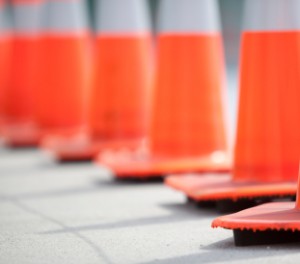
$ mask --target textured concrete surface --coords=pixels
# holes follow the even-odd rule
[[[139,183],[114,181],[106,170],[88,163],[74,164],[57,164],[36,150],[8,150],[1,147],[0,152],[0,263],[6,264],[23,263],[123,263],[289,263],[300,263],[300,244],[269,246],[259,246],[243,248],[236,248],[233,243],[232,233],[226,230],[210,228],[211,220],[218,215],[212,209],[201,210],[186,202],[184,196],[163,186],[162,182]]]
[[[166,263],[195,263],[300,263],[300,244],[236,248],[233,243],[232,231],[210,228],[211,220],[219,214],[211,210],[201,210],[187,203],[183,195],[166,187],[160,182],[151,182],[139,183],[114,181],[107,170],[88,163],[70,164],[57,164],[48,157],[36,150],[8,150],[0,146],[0,264],[32,264],[117,263]],[[236,72],[234,68],[228,72],[229,93],[228,99],[231,133],[234,129],[234,118],[236,106]]]

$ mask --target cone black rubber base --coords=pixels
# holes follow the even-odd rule
[[[115,180],[121,182],[126,182],[131,183],[129,182],[136,183],[140,183],[147,182],[151,183],[151,182],[155,183],[156,182],[163,183],[164,177],[163,175],[150,175],[141,177],[135,176],[121,177],[115,176]]]
[[[92,162],[91,159],[88,158],[84,159],[73,159],[69,158],[71,159],[67,158],[57,158],[56,161],[60,164],[66,164],[81,163],[90,163]]]
[[[300,231],[284,230],[269,230],[261,231],[245,230],[235,229],[234,231],[233,229],[235,245],[238,246],[264,245],[278,244],[287,243],[300,243]]]
[[[277,196],[271,197],[258,197],[251,199],[246,199],[246,198],[234,200],[230,199],[215,200],[201,201],[196,200],[188,196],[187,197],[187,202],[191,203],[196,204],[198,208],[216,208],[218,212],[223,213],[231,213],[236,212],[252,207],[262,204],[267,203],[272,201],[281,200],[295,201],[296,200],[296,196],[285,196],[281,197]]]
[[[222,213],[235,212],[268,202],[284,200],[293,201],[295,197],[297,186],[295,181],[287,182],[258,182],[238,181],[232,180],[232,175],[228,174],[217,176],[213,174],[206,175],[192,174],[187,174],[186,176],[178,175],[172,175],[166,178],[166,184],[174,189],[182,192],[192,200],[199,204],[200,201],[200,208],[202,202],[215,201],[217,210]]]
[[[38,146],[36,145],[7,145],[5,146],[7,149],[16,150],[34,150],[38,148]]]
[[[295,201],[296,197],[295,195],[291,195],[289,196],[284,196],[256,197],[252,199],[248,198],[243,198],[235,200],[229,199],[218,200],[214,201],[217,211],[221,213],[228,213],[237,212],[252,207],[266,203],[270,202],[279,201]],[[210,201],[206,201],[207,204]]]
[[[21,143],[17,142],[19,143],[11,142],[5,142],[4,145],[6,148],[15,150],[16,149],[36,149],[38,147],[38,143],[34,142],[35,143]]]
[[[216,203],[215,201],[198,201],[196,204],[198,208],[202,209],[211,208],[215,208],[217,204]]]
[[[192,204],[196,203],[196,201],[190,197],[186,196],[186,200],[188,203],[192,203]]]
[[[259,204],[256,200],[248,199],[241,199],[234,201],[235,200],[226,199],[224,200],[219,200],[215,202],[217,211],[221,213],[228,213],[240,211],[257,205]]]
[[[193,199],[190,197],[186,196],[186,200],[188,204],[189,203],[197,206],[197,207],[201,209],[214,208],[216,207],[216,202],[214,201],[197,201]]]

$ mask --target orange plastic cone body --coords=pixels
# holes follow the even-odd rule
[[[5,5],[4,0],[0,1],[0,35],[0,73],[1,71],[0,78],[0,132],[1,134],[2,126],[4,123],[5,108],[4,105],[6,101],[6,91],[8,87],[9,80],[11,52],[11,36],[10,29],[7,28],[6,23],[6,12]]]
[[[234,180],[247,180],[264,182],[271,181],[295,181],[298,169],[298,163],[300,148],[300,124],[300,106],[299,102],[300,94],[300,31],[277,32],[247,32],[243,33],[242,49],[241,82],[240,102],[235,152]]]
[[[9,73],[8,69],[9,69],[10,56],[11,44],[9,39],[3,36],[0,36],[0,70],[1,74],[0,79],[0,124],[5,121],[4,120],[4,116],[5,110],[4,112],[5,96],[5,91],[8,86],[8,77]]]
[[[281,0],[249,0],[247,4],[251,11],[253,7],[255,12],[250,15],[251,24],[243,33],[241,59],[240,86],[240,98],[236,140],[234,156],[233,178],[228,174],[221,179],[194,175],[183,178],[176,176],[169,177],[166,183],[174,188],[182,190],[190,197],[198,201],[205,200],[222,200],[255,199],[259,197],[271,197],[294,196],[296,192],[296,178],[298,167],[300,148],[300,134],[298,133],[300,121],[300,107],[299,103],[300,95],[300,44],[299,40],[300,28],[297,12],[300,7],[300,0],[285,1]],[[258,20],[251,21],[259,14]]]
[[[151,59],[150,55],[151,45],[151,37],[147,34],[140,34],[125,36],[112,36],[103,34],[97,37],[96,44],[96,64],[94,88],[92,93],[90,126],[92,137],[95,139],[114,141],[121,140],[139,140],[145,137],[147,128],[148,114],[149,87],[151,74]]]
[[[38,114],[38,123],[45,132],[66,130],[81,127],[84,121],[83,102],[83,89],[86,79],[83,73],[83,69],[86,44],[86,40],[85,36],[81,37],[75,36],[50,36],[44,37],[41,43],[41,48],[43,51],[41,59],[43,60],[44,65],[41,69],[41,87],[39,95]]]
[[[96,39],[96,47],[95,66],[93,87],[91,100],[90,117],[90,131],[93,140],[98,142],[102,141],[104,144],[102,151],[110,148],[109,143],[112,147],[117,145],[122,148],[127,148],[135,141],[136,148],[146,136],[149,119],[149,101],[152,72],[152,55],[151,50],[152,42],[150,30],[148,23],[148,14],[145,0],[129,0],[126,2],[119,0],[103,0],[97,4]]]
[[[14,37],[12,44],[13,53],[12,72],[12,77],[10,83],[9,89],[7,91],[7,97],[9,98],[6,103],[6,111],[8,118],[9,122],[27,122],[25,121],[33,122],[34,118],[34,104],[35,100],[34,96],[34,89],[36,84],[37,64],[37,51],[39,43],[37,37]],[[24,63],[27,63],[25,68]]]
[[[158,68],[153,110],[151,136],[151,145],[154,155],[160,156],[177,157],[197,156],[208,155],[216,151],[225,151],[227,147],[224,119],[221,99],[222,89],[222,84],[224,80],[224,69],[222,57],[222,41],[219,33],[203,34],[167,34],[162,33],[158,38]]]
[[[118,148],[137,147],[140,143],[141,138],[145,137],[147,120],[147,103],[148,97],[146,93],[149,85],[149,78],[151,74],[150,61],[150,48],[151,42],[148,30],[133,32],[126,26],[131,20],[135,21],[135,15],[131,16],[127,13],[135,4],[142,5],[142,1],[127,1],[124,8],[120,8],[124,2],[119,0],[105,0],[97,2],[97,15],[96,28],[97,34],[94,47],[95,53],[93,60],[95,65],[92,89],[88,95],[89,105],[88,124],[88,131],[68,138],[49,136],[43,142],[43,147],[51,151],[57,159],[66,161],[71,160],[89,160],[104,148]],[[82,94],[78,91],[83,82],[79,82],[74,85],[69,85],[62,95],[61,108],[57,113],[52,112],[51,120],[62,121],[61,123],[72,125],[80,124],[80,116],[82,112],[79,100],[82,100]],[[65,109],[64,102],[66,96],[73,98],[72,109]],[[64,72],[71,81],[76,73],[70,69]],[[124,15],[122,24],[118,22],[120,18],[120,12]],[[99,17],[103,20],[99,24],[98,11],[104,13]],[[82,63],[74,63],[81,67]],[[61,120],[57,117],[59,112]],[[75,65],[69,59],[69,63]],[[75,86],[76,92],[73,92]],[[67,83],[67,81],[59,83]]]
[[[4,107],[5,117],[5,125],[3,132],[5,140],[9,145],[16,146],[36,145],[39,138],[35,123],[35,91],[37,84],[38,54],[39,41],[40,17],[41,13],[42,0],[16,0],[12,1],[13,17],[15,28],[15,33],[11,45],[11,62],[9,84],[6,90]]]
[[[218,21],[217,2],[208,0],[202,1],[191,0],[187,1],[177,1],[162,0],[160,5],[157,62],[151,111],[148,145],[144,148],[126,155],[121,152],[114,154],[108,151],[100,154],[98,159],[99,163],[104,164],[112,169],[117,177],[130,178],[141,178],[158,177],[171,172],[198,171],[227,171],[229,167],[229,160],[226,156],[227,148],[223,107],[223,98],[224,70],[221,38]],[[187,19],[192,14],[192,19]],[[200,19],[198,12],[201,12]]]
[[[76,11],[81,11],[77,5],[80,1],[62,1],[48,0],[48,9],[46,9],[46,27],[42,35],[41,46],[41,59],[42,65],[40,71],[38,95],[37,116],[37,120],[43,135],[58,134],[73,135],[77,133],[84,127],[85,117],[85,99],[87,95],[88,73],[87,34],[87,30],[82,23],[81,18],[76,17],[82,14],[72,13]],[[73,23],[72,19],[80,21]]]

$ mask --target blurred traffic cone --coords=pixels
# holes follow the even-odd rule
[[[78,138],[76,142],[74,140],[70,140],[69,144],[60,144],[56,151],[56,155],[61,159],[75,160],[90,159],[103,149],[138,148],[145,136],[148,117],[148,90],[151,73],[151,59],[150,55],[151,43],[150,32],[147,19],[146,4],[144,0],[127,0],[126,2],[119,0],[102,0],[97,3],[96,44],[95,66],[93,88],[90,95],[89,132],[88,136]]]
[[[86,136],[86,100],[88,93],[89,56],[88,49],[88,31],[85,11],[84,0],[47,0],[45,8],[45,28],[42,34],[41,51],[41,64],[37,105],[37,118],[43,137],[41,145],[46,151],[50,152],[60,159],[69,159],[69,157],[63,155],[65,151],[72,153],[75,145],[79,142],[84,141]]]
[[[14,36],[12,42],[12,49],[11,70],[9,82],[9,86],[5,93],[5,126],[3,129],[4,138],[7,144],[13,146],[28,146],[37,145],[39,138],[38,131],[34,121],[34,111],[36,82],[38,65],[38,49],[40,33],[41,20],[42,0],[13,0],[12,5],[14,29]]]
[[[296,203],[292,202],[284,202],[270,203],[251,208],[234,214],[220,217],[214,220],[211,227],[222,227],[228,229],[233,229],[236,246],[242,246],[258,244],[268,244],[283,243],[300,242],[300,175],[298,181],[297,199]]]
[[[139,147],[146,134],[148,99],[148,90],[151,74],[151,59],[150,55],[151,43],[150,32],[147,19],[146,4],[144,0],[127,0],[126,2],[119,0],[102,0],[97,2],[96,41],[95,69],[93,79],[93,88],[90,94],[89,130],[89,134],[64,143],[56,141],[56,156],[62,160],[76,160],[91,159],[102,149],[118,149],[123,148],[134,149]]]
[[[5,117],[4,118],[5,112],[5,108],[4,106],[6,98],[5,99],[5,94],[8,87],[9,79],[9,73],[11,53],[11,30],[8,23],[8,14],[5,0],[0,0],[0,74],[0,129],[0,137],[1,133],[4,123]]]
[[[300,10],[300,0],[294,0],[288,1],[284,0],[248,0],[246,7],[246,27],[243,33],[242,44],[240,82],[240,99],[236,142],[235,149],[233,179],[230,174],[221,179],[213,176],[203,177],[192,175],[186,177],[174,176],[167,178],[166,183],[174,188],[182,190],[191,198],[198,201],[220,201],[219,205],[226,210],[243,200],[252,203],[258,198],[262,201],[273,197],[294,196],[296,192],[296,179],[300,147],[300,99],[300,20],[297,15]]]
[[[225,171],[229,169],[229,163],[226,152],[227,148],[222,98],[224,79],[224,71],[221,34],[219,28],[219,20],[216,1],[208,0],[189,0],[185,1],[179,0],[162,0],[159,13],[158,58],[154,98],[152,109],[152,116],[150,136],[150,151],[142,151],[132,152],[128,154],[107,152],[101,153],[98,160],[101,164],[108,165],[115,173],[117,177],[129,177],[144,178],[160,176],[169,172],[194,171]]]

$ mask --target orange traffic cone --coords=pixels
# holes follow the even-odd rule
[[[6,4],[4,0],[1,0],[0,3],[0,73],[1,71],[0,78],[0,137],[1,133],[4,123],[5,117],[4,118],[5,113],[5,109],[4,105],[6,100],[5,97],[6,90],[8,87],[10,62],[11,54],[11,30],[8,24],[8,14]]]
[[[42,148],[55,154],[67,145],[67,150],[72,151],[72,144],[82,140],[85,136],[86,128],[86,100],[88,93],[89,58],[88,54],[88,33],[86,17],[83,11],[85,2],[81,0],[63,0],[59,1],[53,0],[48,0],[46,3],[44,20],[45,28],[42,34],[41,49],[41,64],[39,83],[37,106],[37,119],[43,138],[41,144]]]
[[[12,42],[11,72],[10,75],[9,86],[5,94],[5,126],[3,129],[3,135],[7,144],[13,146],[31,146],[37,144],[39,139],[38,131],[34,121],[34,116],[35,94],[38,63],[38,53],[39,37],[41,22],[41,10],[43,1],[39,0],[13,0],[12,5],[14,28],[14,36]]]
[[[88,134],[67,140],[48,140],[48,150],[50,145],[56,156],[61,160],[78,160],[91,159],[102,149],[137,148],[145,136],[148,117],[147,110],[148,90],[151,72],[150,54],[151,42],[150,33],[147,19],[145,1],[138,1],[102,0],[97,3],[96,39],[95,44],[95,65],[92,89],[89,98],[89,125]]]
[[[239,246],[243,246],[257,244],[266,244],[283,243],[300,242],[300,175],[299,173],[298,184],[298,191],[296,203],[292,202],[284,202],[270,203],[251,208],[234,214],[220,217],[214,220],[211,227],[222,227],[228,229],[232,229],[234,232],[235,245]]]
[[[159,11],[158,57],[155,87],[152,108],[152,117],[149,142],[149,151],[138,151],[125,154],[122,150],[118,152],[103,151],[98,158],[99,163],[109,166],[115,173],[117,177],[130,178],[128,177],[144,178],[161,176],[170,172],[195,171],[226,171],[230,168],[227,156],[227,146],[225,129],[222,97],[224,80],[224,71],[221,34],[220,33],[216,0],[189,0],[185,1],[179,0],[162,0]]]
[[[262,201],[273,197],[294,196],[296,192],[296,179],[300,147],[300,135],[299,131],[300,117],[300,70],[300,21],[295,10],[299,11],[300,0],[287,1],[283,0],[268,1],[248,0],[246,8],[246,27],[243,33],[242,44],[240,82],[240,99],[237,132],[234,157],[234,165],[233,178],[229,175],[222,178],[211,176],[198,178],[196,174],[185,177],[175,176],[170,177],[165,181],[168,185],[183,191],[191,198],[198,201],[221,201],[220,205],[233,206],[234,202],[245,200],[251,202],[258,198]]]
[[[109,144],[119,142],[121,147],[124,142],[124,147],[131,142],[136,142],[139,144],[141,140],[145,138],[148,120],[149,95],[150,79],[152,75],[151,55],[151,47],[152,43],[146,6],[146,1],[128,0],[126,3],[120,0],[102,0],[98,6],[98,10],[97,14],[99,15],[97,26],[95,76],[91,102],[90,121],[92,137],[96,139],[102,139]]]
[[[148,22],[146,6],[146,0],[102,0],[97,3],[95,54],[95,65],[92,89],[89,100],[90,104],[89,115],[89,131],[88,136],[83,137],[76,142],[71,142],[59,145],[61,147],[56,149],[56,156],[62,159],[77,160],[90,159],[103,149],[118,149],[122,148],[135,149],[140,146],[146,135],[148,119],[149,92],[150,80],[152,72],[151,57],[151,37]]]

